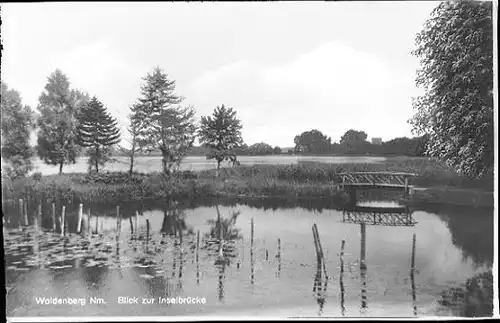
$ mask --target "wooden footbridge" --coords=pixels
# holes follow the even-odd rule
[[[350,195],[350,205],[356,205],[356,193],[358,190],[377,189],[403,191],[405,196],[408,196],[413,188],[410,184],[411,179],[417,176],[417,174],[400,172],[352,172],[348,173],[340,173],[338,174],[341,178],[340,188]]]

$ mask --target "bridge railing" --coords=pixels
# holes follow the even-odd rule
[[[379,185],[381,186],[386,185],[401,186],[408,187],[411,178],[418,175],[413,173],[397,172],[351,172],[349,173],[341,173],[337,174],[341,177],[342,182],[342,186],[347,185]]]

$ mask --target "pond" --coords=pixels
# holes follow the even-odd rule
[[[6,316],[156,316],[175,315],[198,316],[336,316],[372,317],[457,315],[456,309],[441,304],[439,300],[444,291],[464,285],[467,279],[490,270],[493,259],[493,211],[488,209],[447,208],[437,207],[400,213],[401,207],[390,201],[364,201],[354,210],[338,210],[319,207],[308,207],[270,200],[266,202],[200,202],[187,205],[157,202],[139,206],[125,203],[120,207],[123,217],[117,244],[116,232],[117,222],[115,206],[84,206],[84,236],[76,234],[76,208],[68,208],[68,232],[64,237],[46,228],[42,234],[29,226],[20,231],[14,223],[4,233],[7,297]],[[315,223],[317,227],[324,255],[326,272],[318,268],[312,229]],[[341,261],[340,256],[342,241],[346,242]],[[91,209],[90,222],[86,219],[87,207]],[[44,220],[44,226],[51,228],[50,220]],[[410,270],[413,257],[415,269]]]

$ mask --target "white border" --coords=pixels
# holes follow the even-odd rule
[[[68,317],[60,316],[54,317],[46,316],[44,317],[6,317],[7,322],[97,322],[131,321],[135,322],[144,321],[164,321],[168,322],[175,321],[234,321],[257,320],[257,321],[282,319],[299,320],[305,319],[312,320],[339,319],[351,321],[354,320],[378,320],[382,319],[387,321],[414,320],[418,321],[425,320],[437,320],[441,321],[458,320],[468,320],[489,319],[491,318],[476,318],[429,316],[415,318],[367,317],[301,317],[297,317],[265,316],[261,317],[255,316],[250,317],[238,316],[130,316],[122,317],[116,316]],[[499,308],[498,271],[498,163],[498,56],[497,50],[498,46],[498,25],[497,21],[498,17],[498,0],[491,0],[493,9],[493,87],[494,139],[494,214],[497,214],[494,218],[494,248],[493,277],[493,318],[500,318]]]
[[[498,21],[497,23],[498,15],[498,0],[492,0],[493,14],[493,72],[493,94],[494,132],[494,216],[494,246],[493,279],[493,317],[498,318],[500,315],[499,311],[498,268],[498,188],[498,54],[497,50],[498,46]]]

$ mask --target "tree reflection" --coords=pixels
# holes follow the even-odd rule
[[[192,234],[192,228],[187,226],[186,221],[186,212],[175,207],[173,204],[170,208],[164,208],[164,215],[161,229],[161,233],[165,235],[177,237],[178,236],[182,236],[185,231],[188,234]]]
[[[468,258],[472,259],[477,267],[484,265],[491,266],[493,262],[494,246],[494,230],[493,209],[488,209],[456,207],[448,207],[446,208],[431,209],[427,208],[430,212],[436,213],[441,220],[445,222],[452,236],[452,241],[455,246],[462,250],[464,258]]]
[[[442,292],[438,303],[444,308],[451,310],[454,316],[467,317],[491,317],[493,314],[493,275],[491,271],[488,271],[477,275],[467,280],[464,286],[450,288]]]
[[[240,233],[240,229],[234,228],[238,217],[242,213],[239,211],[234,211],[229,218],[223,218],[220,216],[220,212],[217,205],[217,219],[211,219],[207,220],[207,224],[210,225],[210,229],[206,236],[210,239],[221,239],[227,241],[234,241],[242,239],[242,235]]]
[[[229,218],[222,218],[220,212],[218,205],[216,205],[217,218],[207,220],[207,223],[210,227],[209,231],[206,235],[207,241],[207,247],[212,254],[217,253],[217,258],[214,264],[217,270],[218,277],[217,296],[221,302],[224,298],[225,293],[224,289],[225,271],[230,262],[230,258],[234,258],[237,256],[234,244],[236,241],[242,239],[242,236],[239,229],[235,228],[236,221],[241,212],[237,211],[232,212]]]
[[[237,219],[241,212],[239,211],[233,211],[229,218],[222,218],[218,206],[216,206],[217,214],[217,218],[207,220],[207,223],[210,227],[209,232],[205,235],[207,240],[206,242],[206,246],[212,254],[216,252],[220,259],[229,262],[229,258],[235,258],[237,255],[237,251],[235,245],[234,245],[237,240],[241,240],[243,237],[240,232],[240,229],[235,227]]]

